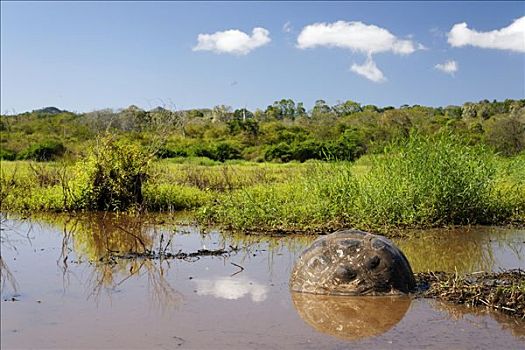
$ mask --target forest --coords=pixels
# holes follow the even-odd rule
[[[398,108],[363,105],[350,100],[330,106],[324,100],[318,100],[312,109],[307,111],[301,102],[297,103],[290,99],[283,99],[273,103],[263,110],[234,109],[223,105],[207,109],[177,110],[161,107],[145,111],[133,105],[118,111],[107,109],[84,113],[76,113],[49,107],[20,114],[2,115],[0,123],[1,138],[0,149],[0,160],[33,160],[42,161],[81,157],[96,138],[105,133],[110,133],[140,144],[153,150],[158,158],[174,158],[203,157],[220,162],[236,159],[259,162],[303,162],[310,159],[331,160],[357,160],[361,155],[378,153],[392,141],[407,138],[412,131],[429,136],[444,132],[454,134],[470,145],[484,144],[503,157],[517,155],[525,149],[525,99],[517,100],[468,102],[461,106],[433,107],[403,105]]]

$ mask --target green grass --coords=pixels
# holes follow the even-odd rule
[[[445,135],[428,140],[414,134],[408,141],[392,146],[381,155],[370,157],[356,165],[349,163],[320,163],[313,166],[300,177],[283,184],[245,188],[223,195],[216,204],[205,206],[201,211],[201,217],[242,230],[251,229],[302,228],[309,230],[317,228],[347,226],[383,231],[395,228],[439,227],[448,225],[521,223],[525,222],[524,182],[525,172],[521,158],[508,161],[497,159],[487,148],[466,146],[453,137]]]
[[[195,209],[199,220],[242,230],[259,230],[312,231],[332,229],[345,226],[378,231],[387,231],[391,229],[441,227],[449,225],[525,223],[525,155],[509,158],[501,158],[481,146],[468,146],[452,136],[442,135],[429,140],[413,134],[408,140],[392,145],[381,154],[362,157],[358,162],[315,162],[276,164],[245,162],[233,162],[206,164],[192,160],[188,162],[169,160],[156,161],[143,168],[142,201],[126,208],[115,205],[112,210],[145,209],[151,211],[171,211]],[[0,176],[0,204],[3,211],[16,212],[93,210],[96,196],[92,196],[94,169],[98,163],[88,159],[74,164],[2,161]],[[129,201],[126,182],[128,178],[126,164],[114,168],[112,161],[106,164],[109,170],[100,171],[114,190],[108,191],[105,183],[97,183],[112,200],[119,199],[111,194],[118,190]]]

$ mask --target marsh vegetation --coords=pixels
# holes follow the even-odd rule
[[[218,224],[237,230],[307,231],[318,232],[346,226],[385,231],[395,228],[439,227],[451,225],[524,223],[525,219],[525,100],[486,101],[442,108],[416,106],[388,107],[364,106],[351,100],[330,107],[320,99],[311,111],[306,111],[302,104],[284,99],[256,112],[219,106],[209,109],[174,111],[159,107],[147,112],[135,106],[119,111],[106,110],[77,114],[50,108],[17,115],[3,115],[0,126],[2,130],[0,188],[1,210],[10,212],[61,211],[103,211],[128,212],[193,210],[202,222]]]
[[[244,162],[203,164],[194,160],[180,163],[169,159],[157,160],[135,143],[118,139],[111,135],[101,138],[88,155],[73,162],[58,161],[50,162],[2,161],[0,201],[3,210],[15,212],[54,211],[164,211],[193,210],[202,223],[220,224],[233,229],[240,230],[320,232],[348,226],[379,231],[384,230],[470,224],[492,224],[523,223],[525,219],[525,159],[522,155],[506,158],[496,155],[483,145],[468,145],[456,136],[444,133],[430,137],[412,133],[405,139],[391,143],[380,153],[364,156],[355,162],[344,161],[292,163],[281,164]]]

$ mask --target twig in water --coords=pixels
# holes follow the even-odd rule
[[[244,272],[244,267],[241,266],[235,263],[231,262],[229,262],[233,265],[239,268],[240,268],[240,270],[230,275],[230,277],[232,277],[242,272],[243,270]]]

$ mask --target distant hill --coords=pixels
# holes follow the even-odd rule
[[[65,112],[65,110],[61,110],[58,108],[54,107],[50,106],[52,107],[47,107],[40,109],[31,111],[34,113],[45,114],[56,115]]]

